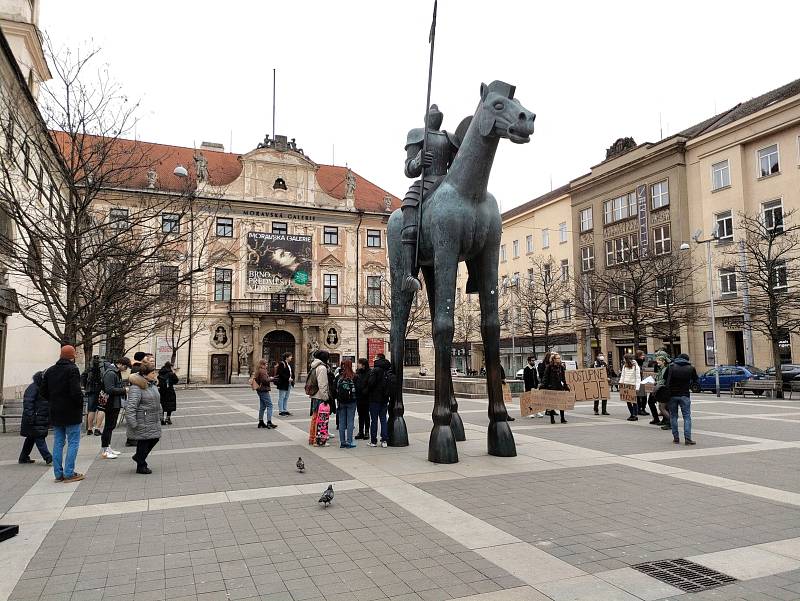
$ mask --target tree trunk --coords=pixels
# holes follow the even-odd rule
[[[781,367],[780,351],[778,341],[779,340],[773,339],[772,344],[773,364],[775,369],[776,387],[776,394],[777,398],[783,398],[783,381]]]
[[[93,354],[93,342],[91,337],[84,337],[82,345],[84,357],[84,369],[88,369],[91,363],[91,359]]]

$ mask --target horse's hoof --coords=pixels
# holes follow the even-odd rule
[[[458,455],[455,438],[452,430],[450,426],[445,426],[435,425],[430,435],[428,460],[433,463],[446,464],[458,463]]]
[[[459,442],[466,440],[465,432],[462,420],[460,416],[456,411],[451,414],[451,422],[450,426],[452,430],[455,440]]]
[[[389,424],[388,445],[392,447],[402,447],[409,446],[408,434],[406,424],[403,416],[397,416],[391,420]]]
[[[507,421],[490,421],[488,429],[488,454],[493,456],[504,457],[515,457],[517,454],[514,438],[509,425]]]

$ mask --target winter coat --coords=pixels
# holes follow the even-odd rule
[[[524,387],[526,392],[538,388],[539,380],[537,371],[536,366],[526,365],[523,371],[523,375]]]
[[[38,392],[43,381],[43,372],[37,372],[33,377],[33,382],[26,388],[23,398],[23,409],[20,434],[24,437],[43,438],[48,435],[50,417],[48,401]]]
[[[559,365],[549,364],[544,371],[544,376],[542,380],[541,388],[549,390],[556,390],[565,391],[570,389],[566,383],[565,376],[566,367],[563,363]]]
[[[95,368],[91,367],[83,373],[81,377],[81,383],[87,395],[96,396],[102,390],[102,378],[100,365]]]
[[[363,409],[367,408],[369,404],[368,385],[368,378],[370,370],[363,368],[358,368],[355,373],[354,381],[355,387],[357,405]]]
[[[661,357],[667,362],[663,368],[659,368],[657,363],[656,367],[655,380],[656,386],[664,385],[665,381],[666,371],[671,361],[669,355],[662,351],[658,351],[655,356],[657,358]]]
[[[140,374],[134,374],[129,378],[130,384],[125,411],[127,426],[127,438],[131,440],[138,440],[159,439],[161,435],[161,415],[160,396],[155,382],[150,382]]]
[[[608,378],[612,377],[612,371],[609,366],[605,361],[596,359],[593,363],[592,368],[604,368]]]
[[[328,368],[326,364],[319,359],[315,358],[311,364],[311,369],[316,371],[318,391],[312,395],[312,399],[323,400],[330,400],[331,396],[330,395],[328,375]]]
[[[289,364],[285,361],[280,361],[277,366],[276,371],[276,386],[278,390],[289,390],[291,382],[294,378],[293,370]]]
[[[392,370],[392,365],[388,360],[380,358],[376,358],[372,369],[369,373],[367,382],[368,390],[368,396],[370,404],[378,404],[380,405],[389,403],[390,391],[387,385],[387,373]]]
[[[115,364],[108,367],[103,376],[102,390],[110,397],[106,404],[106,408],[111,409],[120,409],[124,406],[127,390],[123,383],[122,376]]]
[[[68,426],[82,423],[83,413],[83,395],[80,384],[80,372],[77,366],[72,361],[65,359],[60,359],[55,364],[44,372],[42,385],[39,390],[40,394],[49,402],[50,416],[50,423],[55,426]]]
[[[633,367],[629,368],[623,364],[619,380],[619,384],[634,385],[637,391],[639,390],[641,382],[641,372],[637,363],[633,361]]]
[[[254,380],[258,386],[257,391],[260,392],[269,392],[271,388],[271,381],[268,369],[265,367],[257,370],[254,376]]]
[[[672,363],[666,371],[665,382],[670,392],[670,397],[690,397],[690,386],[698,381],[698,377],[694,367],[687,358],[679,355]]]
[[[544,361],[541,361],[537,366],[537,370],[540,388],[543,388],[543,384],[544,376],[547,365]]]
[[[170,369],[162,367],[159,372],[158,377],[158,386],[162,410],[166,412],[176,412],[176,394],[174,386],[178,383],[178,376]]]

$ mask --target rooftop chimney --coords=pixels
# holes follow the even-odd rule
[[[203,141],[200,146],[200,150],[206,150],[216,152],[224,152],[224,145],[220,143],[210,142]]]

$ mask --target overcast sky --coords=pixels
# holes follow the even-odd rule
[[[277,68],[277,133],[294,137],[313,161],[332,164],[345,165],[401,198],[409,182],[402,173],[406,130],[423,125],[432,0],[305,0],[258,2],[239,0],[143,0],[132,2],[42,0],[40,25],[58,46],[90,41],[101,48],[113,74],[131,98],[142,100],[142,120],[136,132],[139,139],[191,147],[205,141],[220,142],[235,153],[249,152],[272,128],[272,68]],[[610,2],[533,2],[525,0],[440,0],[432,99],[445,114],[444,128],[454,130],[460,119],[475,112],[480,83],[500,79],[517,86],[516,97],[538,116],[530,144],[519,146],[504,141],[498,151],[489,186],[505,211],[587,172],[605,157],[605,150],[617,137],[632,136],[639,143],[667,136],[740,102],[800,77],[797,42],[800,2],[790,1],[765,3],[733,1]]]

